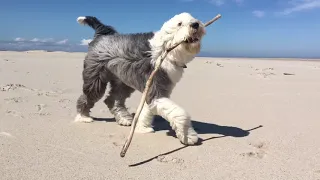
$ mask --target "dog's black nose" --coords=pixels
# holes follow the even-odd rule
[[[198,29],[199,27],[199,23],[197,22],[193,23],[190,25],[190,26],[195,29]]]

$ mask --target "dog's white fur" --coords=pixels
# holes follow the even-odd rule
[[[187,144],[195,144],[198,140],[197,134],[193,128],[191,124],[190,115],[181,107],[168,98],[158,98],[150,108],[155,114],[157,114],[161,116],[165,119],[169,121],[170,125],[174,131],[175,131],[178,138],[184,142],[187,142]]]
[[[155,32],[154,38],[149,41],[152,49],[153,61],[156,61],[159,56],[167,49],[171,48],[175,44],[182,41],[190,35],[190,23],[195,22],[199,22],[203,28],[203,24],[188,13],[182,13],[177,15],[176,15],[169,20],[163,24],[162,28],[159,31]],[[167,55],[161,66],[164,70],[165,69],[174,84],[178,83],[182,77],[183,72],[183,68],[177,68],[176,64],[182,66],[188,63],[194,59],[196,53],[200,52],[200,43],[194,45],[188,45],[195,47],[187,48],[192,50],[191,52],[186,49],[186,46],[180,45],[174,49]],[[205,35],[205,31],[202,27],[203,35]],[[177,26],[180,22],[182,26]]]
[[[149,106],[145,103],[141,111],[138,121],[135,131],[135,132],[140,133],[149,133],[154,132],[154,129],[152,127],[152,121],[154,113],[150,110]]]
[[[85,25],[84,20],[87,18],[85,17],[81,16],[77,18],[77,22],[80,24]]]
[[[153,102],[152,107],[145,105],[141,113],[137,126],[136,132],[141,133],[154,132],[152,125],[152,114],[157,114],[168,120],[171,126],[176,132],[178,138],[188,142],[188,144],[195,144],[198,140],[197,134],[192,127],[190,117],[186,111],[168,98],[160,98]],[[189,25],[193,22],[200,22],[187,13],[183,13],[175,16],[165,23],[159,31],[155,33],[155,36],[149,41],[151,45],[154,57],[157,57],[167,49],[171,47],[176,43],[180,42],[190,35]],[[197,44],[192,47],[187,49],[184,45],[180,45],[169,53],[161,65],[162,68],[165,69],[174,85],[179,82],[183,74],[183,68],[177,67],[176,64],[181,66],[188,63],[194,59],[196,53],[200,52],[200,44]],[[176,27],[178,23],[182,23],[180,27]],[[205,34],[204,27],[203,29],[203,35]],[[189,130],[184,130],[187,126]],[[203,24],[201,24],[202,28]]]
[[[89,123],[93,122],[93,119],[90,117],[80,115],[82,114],[77,114],[74,120],[74,122],[78,122]]]

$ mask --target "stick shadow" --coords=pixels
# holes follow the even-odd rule
[[[247,136],[251,133],[249,132],[257,129],[263,127],[262,125],[252,128],[248,130],[244,130],[240,128],[236,127],[228,126],[221,126],[219,125],[192,120],[192,124],[194,128],[198,134],[218,134],[218,136],[208,137],[210,138],[202,139],[200,138],[198,146],[199,145],[206,141],[208,141],[214,139],[226,137],[235,137],[239,138]],[[167,135],[175,137],[175,133],[171,128],[168,122],[161,117],[157,116],[154,119],[154,130],[157,131],[165,130],[169,130],[168,134]],[[129,167],[133,167],[145,164],[161,156],[168,155],[188,147],[188,145],[183,145],[183,146],[168,152],[161,154],[155,156],[151,158],[135,164],[129,165]]]

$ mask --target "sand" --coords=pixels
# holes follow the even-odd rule
[[[281,59],[197,58],[189,64],[183,78],[172,94],[172,99],[187,110],[191,114],[194,126],[202,140],[201,145],[185,147],[173,135],[167,122],[159,117],[155,119],[155,133],[147,134],[136,134],[125,157],[121,158],[119,154],[131,127],[118,126],[101,99],[92,110],[92,115],[98,119],[92,123],[73,123],[76,113],[75,108],[76,100],[81,92],[82,81],[81,79],[82,63],[85,53],[44,52],[8,52],[0,52],[0,175],[2,180],[33,179],[57,179],[61,180],[80,179],[159,179],[168,180],[172,179],[183,180],[195,179],[240,180],[320,180],[320,61]],[[135,92],[127,102],[130,112],[135,113],[142,93]]]

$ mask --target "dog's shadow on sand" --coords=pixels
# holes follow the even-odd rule
[[[110,122],[116,122],[115,118],[104,118],[96,117],[92,117],[94,121],[99,121],[103,122],[101,121]]]
[[[202,144],[203,142],[208,141],[214,139],[226,137],[235,137],[239,138],[248,136],[250,133],[250,131],[263,127],[262,125],[252,128],[248,130],[244,130],[240,128],[236,127],[228,126],[221,126],[219,125],[192,120],[192,125],[197,133],[200,134],[217,134],[217,136],[210,137],[205,139],[199,139],[198,145]],[[171,136],[176,137],[174,132],[167,121],[161,117],[155,115],[153,124],[154,126],[154,130],[157,131],[168,130],[167,135]],[[161,156],[167,155],[178,151],[188,147],[186,144],[181,147],[173,150],[156,156],[138,163],[130,165],[128,166],[131,167],[138,166],[149,162]]]
[[[239,138],[248,136],[250,133],[250,131],[263,127],[262,125],[252,128],[248,130],[244,130],[240,128],[231,126],[222,126],[210,123],[202,122],[194,120],[192,120],[192,125],[197,133],[200,134],[218,134],[215,136],[204,139],[199,138],[199,142],[195,145],[200,145],[206,141],[208,141],[214,139],[226,137],[234,137]],[[176,138],[175,132],[172,129],[168,121],[167,121],[160,116],[155,116],[154,119],[153,123],[153,127],[155,131],[161,131],[163,130],[168,131],[167,134],[168,136],[172,136]],[[135,164],[129,165],[129,167],[132,167],[142,165],[151,161],[158,158],[158,157],[170,154],[178,151],[188,147],[188,145],[184,145],[181,147],[173,150],[153,157],[143,161]],[[115,122],[115,118],[96,118],[95,116],[94,120],[97,121]],[[132,115],[134,116],[134,112]]]
[[[192,125],[197,133],[200,134],[217,134],[225,136],[238,137],[243,137],[248,136],[250,132],[248,130],[244,130],[240,128],[236,127],[228,126],[222,126],[214,124],[196,121],[192,119]],[[176,137],[175,133],[172,129],[168,121],[167,121],[160,116],[155,116],[154,119],[153,123],[153,127],[155,131],[161,131],[163,130],[168,131],[166,135]],[[115,122],[115,118],[103,118],[93,117],[94,121],[96,121]],[[204,140],[200,139],[200,141],[198,145],[202,142],[207,140],[208,139]],[[134,112],[132,115],[134,116]]]
[[[225,136],[240,137],[244,137],[249,135],[249,131],[247,131],[237,127],[225,126],[221,126],[214,124],[196,121],[192,119],[192,125],[197,133],[200,134],[217,134]],[[167,135],[171,136],[176,137],[175,133],[172,129],[167,121],[161,117],[155,115],[154,120],[154,129],[155,131],[168,130]],[[200,144],[202,142],[205,140],[200,140]]]

